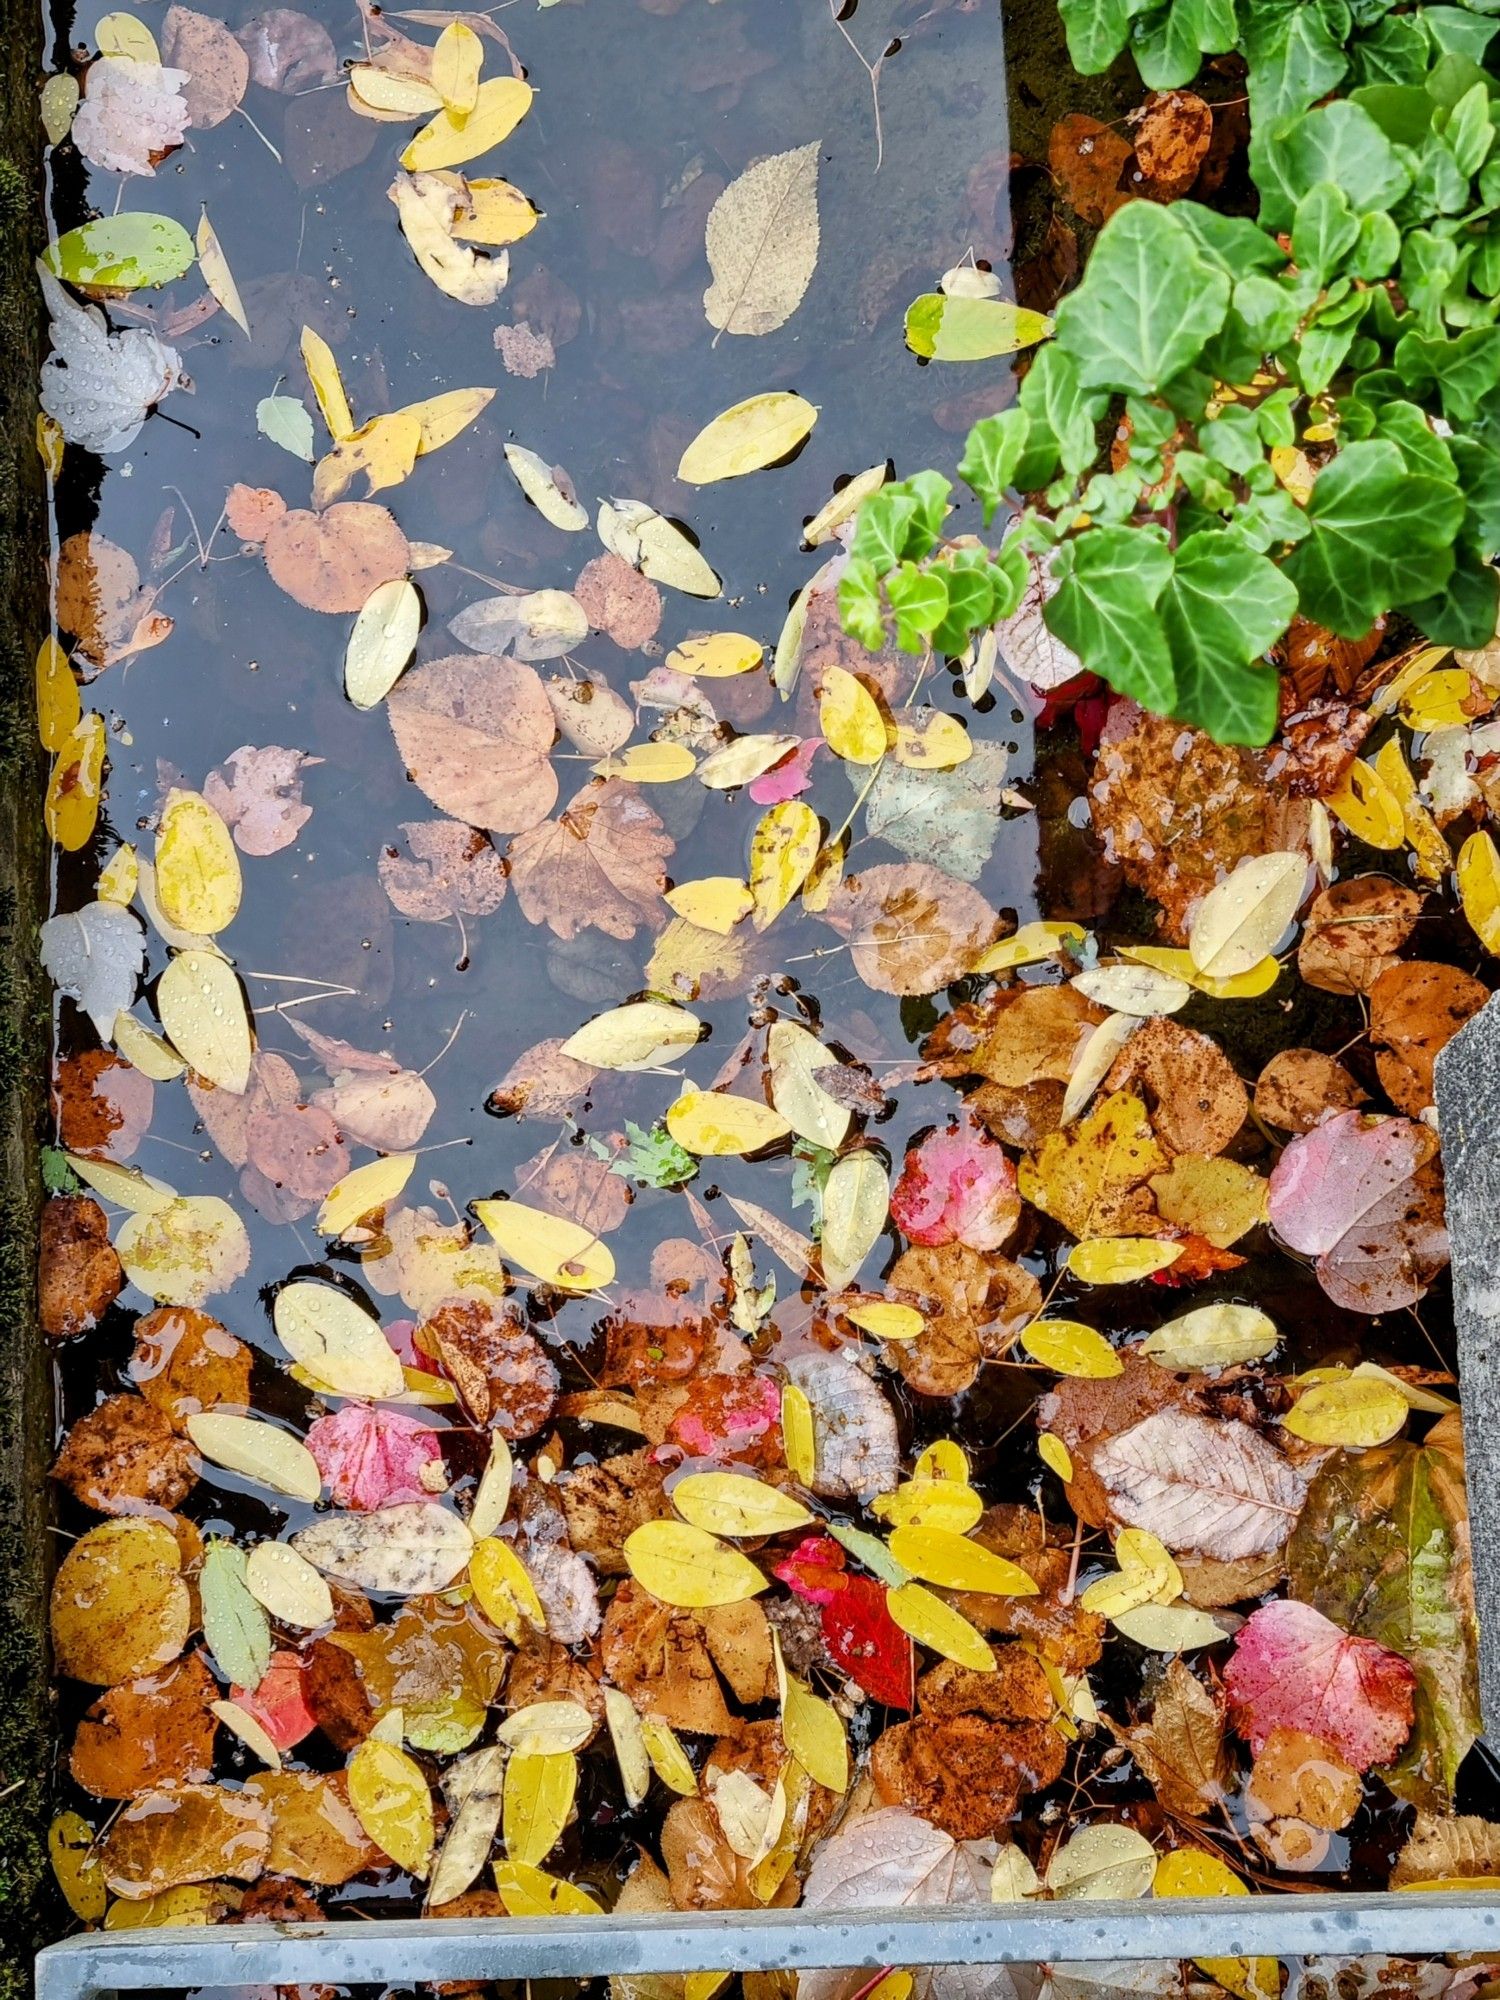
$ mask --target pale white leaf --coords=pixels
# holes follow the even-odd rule
[[[151,409],[184,378],[179,353],[140,327],[111,335],[101,312],[78,305],[48,271],[38,267],[50,319],[51,351],[42,365],[40,399],[43,410],[59,425],[65,440],[100,454],[124,449],[134,440]]]
[[[1125,1524],[1148,1530],[1173,1551],[1194,1551],[1223,1562],[1267,1554],[1283,1546],[1304,1503],[1308,1474],[1238,1420],[1215,1421],[1178,1411],[1162,1411],[1099,1446],[1091,1468],[1107,1493],[1113,1516]]]
[[[116,1016],[131,1006],[145,961],[145,931],[137,916],[118,904],[97,899],[76,911],[51,917],[40,928],[41,964],[59,990],[73,998],[90,1019],[102,1040],[109,1040]]]

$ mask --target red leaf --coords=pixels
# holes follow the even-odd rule
[[[851,1575],[822,1607],[822,1632],[830,1656],[873,1699],[909,1712],[914,1704],[913,1646],[909,1637],[895,1624],[887,1608],[884,1588],[868,1577]]]
[[[1004,1151],[967,1112],[961,1121],[932,1133],[907,1152],[903,1169],[891,1196],[891,1216],[911,1243],[934,1248],[960,1241],[979,1253],[999,1249],[1012,1235],[1021,1211],[1015,1170]]]
[[[278,1650],[272,1657],[266,1672],[255,1691],[234,1685],[230,1691],[231,1699],[263,1727],[276,1747],[283,1752],[290,1750],[317,1726],[317,1719],[307,1702],[303,1663],[296,1653]]]
[[[795,1595],[807,1601],[826,1606],[845,1585],[843,1548],[829,1536],[813,1535],[804,1538],[793,1551],[774,1567],[773,1573],[791,1589]]]
[[[1241,1629],[1223,1678],[1234,1707],[1235,1726],[1258,1754],[1274,1728],[1283,1727],[1313,1735],[1330,1744],[1358,1772],[1391,1762],[1406,1740],[1413,1722],[1416,1675],[1406,1659],[1371,1640],[1350,1636],[1312,1607],[1290,1599],[1262,1606]]]
[[[307,1444],[337,1506],[369,1511],[396,1504],[430,1500],[435,1489],[422,1481],[423,1468],[442,1459],[438,1432],[401,1412],[351,1402],[334,1414],[319,1418],[308,1431]]]

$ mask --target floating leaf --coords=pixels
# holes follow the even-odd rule
[[[763,1102],[724,1091],[690,1090],[679,1097],[666,1113],[667,1132],[685,1150],[697,1156],[739,1155],[755,1152],[788,1136],[792,1129],[788,1120]]]
[[[194,948],[177,953],[163,973],[155,991],[157,1010],[168,1038],[198,1076],[228,1092],[241,1095],[249,1085],[253,1050],[251,1022],[242,989],[231,965],[211,950]]]
[[[763,931],[784,910],[808,877],[821,845],[821,823],[815,811],[799,800],[792,800],[770,807],[757,824],[752,835],[748,879],[753,902],[753,925]]]
[[[1312,1607],[1290,1599],[1262,1606],[1241,1630],[1224,1676],[1238,1727],[1258,1754],[1274,1727],[1297,1729],[1326,1741],[1358,1772],[1391,1761],[1406,1740],[1412,1724],[1415,1674],[1406,1660],[1368,1639],[1350,1636]]]
[[[107,1687],[144,1675],[180,1656],[192,1625],[192,1600],[182,1573],[182,1551],[170,1528],[160,1522],[127,1518],[107,1521],[83,1534],[66,1553],[52,1584],[50,1613],[54,1663],[60,1674]]]
[[[1305,1476],[1248,1426],[1236,1421],[1211,1422],[1197,1415],[1162,1411],[1105,1441],[1093,1454],[1092,1466],[1118,1519],[1153,1533],[1171,1550],[1193,1550],[1227,1563],[1282,1547],[1301,1510],[1306,1490]]]
[[[280,1623],[301,1630],[313,1630],[334,1620],[333,1598],[325,1581],[297,1550],[282,1542],[258,1542],[246,1558],[245,1583],[252,1596]]]
[[[1269,1316],[1255,1308],[1227,1302],[1195,1309],[1157,1329],[1141,1344],[1141,1350],[1165,1367],[1188,1369],[1221,1367],[1261,1359],[1272,1352],[1280,1336]]]
[[[345,692],[355,707],[364,711],[377,705],[397,682],[412,657],[421,623],[422,603],[414,585],[407,578],[396,578],[378,585],[362,606],[350,636],[344,659]]]
[[[415,1165],[415,1154],[391,1154],[354,1170],[338,1181],[324,1199],[317,1216],[317,1227],[324,1235],[341,1236],[364,1217],[393,1203],[403,1190]]]
[[[698,433],[683,454],[677,470],[678,478],[691,485],[703,485],[753,472],[787,456],[809,434],[817,419],[817,409],[793,392],[775,391],[754,396],[726,409]]]
[[[1196,911],[1189,936],[1189,949],[1194,965],[1204,974],[1220,979],[1243,975],[1260,963],[1289,927],[1304,896],[1308,871],[1304,854],[1279,851],[1242,860],[1225,880],[1209,891]]]
[[[604,1069],[635,1071],[653,1069],[697,1043],[702,1031],[702,1022],[687,1010],[655,1001],[642,1001],[626,1005],[597,1016],[562,1043],[562,1052],[574,1060]]]
[[[1490,834],[1482,830],[1469,835],[1460,849],[1457,865],[1457,879],[1464,913],[1477,938],[1488,952],[1500,954],[1500,852]]]
[[[607,1913],[588,1892],[564,1880],[546,1874],[538,1867],[512,1859],[496,1861],[493,1874],[507,1914],[513,1917],[578,1916],[603,1916]]]
[[[407,1596],[445,1590],[465,1570],[475,1545],[467,1527],[454,1513],[432,1503],[404,1503],[371,1512],[331,1515],[298,1532],[291,1546],[323,1574],[362,1590],[385,1591]]]
[[[187,1416],[185,1427],[197,1448],[211,1462],[301,1501],[316,1501],[322,1490],[321,1474],[307,1447],[289,1433],[266,1421],[220,1411],[200,1411]]]
[[[1327,807],[1356,838],[1377,849],[1398,850],[1405,842],[1404,820],[1401,802],[1375,767],[1356,757],[1351,763],[1338,787],[1326,796]]]
[[[502,77],[478,84],[474,105],[467,113],[457,114],[445,108],[411,140],[401,155],[401,165],[411,173],[460,165],[502,143],[528,111],[534,94],[529,84],[515,77]]]
[[[782,1389],[781,1418],[783,1442],[788,1468],[803,1486],[811,1486],[816,1468],[814,1420],[812,1407],[804,1391],[794,1383],[788,1382]]]
[[[370,1737],[356,1747],[348,1767],[349,1800],[365,1834],[402,1869],[421,1878],[426,1876],[434,1847],[434,1821],[431,1797],[422,1768],[398,1745]]]
[[[888,1589],[885,1600],[893,1621],[910,1637],[957,1664],[982,1674],[995,1671],[995,1660],[989,1644],[966,1618],[921,1584],[910,1582]]]
[[[269,1621],[264,1608],[248,1587],[246,1553],[231,1543],[215,1539],[209,1543],[199,1580],[205,1640],[221,1673],[233,1683],[254,1691],[264,1676],[273,1651]]]
[[[1168,1268],[1178,1260],[1184,1250],[1181,1243],[1138,1238],[1104,1237],[1073,1245],[1067,1256],[1067,1268],[1079,1281],[1092,1285],[1132,1283]]]
[[[753,669],[763,659],[763,648],[759,642],[742,634],[727,631],[685,641],[668,654],[665,664],[672,671],[704,679],[735,677]]]
[[[1111,1621],[1117,1630],[1134,1643],[1153,1651],[1174,1654],[1222,1642],[1227,1635],[1222,1625],[1207,1612],[1181,1603],[1168,1605],[1148,1604],[1116,1614]]]
[[[226,313],[248,337],[250,328],[241,297],[226,256],[204,208],[195,237],[199,266],[209,291]]]
[[[1127,1900],[1142,1897],[1151,1892],[1157,1861],[1156,1852],[1140,1832],[1120,1824],[1099,1823],[1083,1827],[1055,1850],[1046,1870],[1045,1885],[1056,1900]]]
[[[117,291],[163,286],[184,275],[195,260],[195,247],[185,228],[168,217],[138,212],[129,212],[100,218],[67,232],[48,248],[43,260],[54,276],[85,289]]]
[[[886,725],[878,705],[863,683],[842,667],[830,666],[823,669],[819,706],[820,726],[829,745],[836,755],[855,764],[872,764],[884,756],[887,745]]]
[[[767,334],[784,324],[802,301],[816,266],[819,244],[817,180],[821,141],[759,159],[726,187],[707,215],[706,249],[713,280],[703,299],[708,322],[723,332],[750,335]]]
[[[750,1560],[703,1530],[684,1522],[655,1519],[636,1529],[625,1540],[623,1554],[632,1576],[662,1602],[688,1608],[735,1604],[753,1597],[767,1587],[767,1580]]]
[[[130,1215],[116,1236],[116,1249],[129,1280],[162,1304],[200,1307],[211,1297],[230,1288],[250,1267],[251,1249],[244,1223],[226,1201],[214,1196],[178,1197]]]
[[[1090,1379],[1108,1379],[1122,1373],[1123,1364],[1117,1352],[1101,1334],[1081,1322],[1066,1320],[1035,1320],[1021,1334],[1021,1343],[1032,1359],[1062,1375]]]
[[[514,1261],[539,1281],[564,1291],[585,1292],[610,1284],[615,1274],[615,1258],[596,1233],[569,1219],[516,1201],[483,1200],[474,1202],[474,1212],[495,1241],[502,1255]]]
[[[82,1923],[97,1924],[103,1919],[108,1901],[108,1893],[97,1851],[97,1836],[94,1828],[77,1812],[65,1811],[55,1816],[48,1829],[48,1848],[54,1876],[72,1912]]]
[[[931,293],[920,296],[908,307],[905,323],[906,345],[915,353],[928,359],[963,362],[981,360],[1018,351],[1048,338],[1052,331],[1052,322],[1043,314],[1000,300]]]
[[[222,818],[200,794],[175,788],[167,794],[158,829],[156,855],[156,886],[158,899],[169,920],[184,931],[210,936],[229,925],[238,911],[242,893],[242,875],[234,843]]]
[[[1023,1568],[957,1533],[938,1527],[900,1527],[892,1531],[889,1544],[892,1556],[907,1572],[945,1589],[982,1592],[987,1595],[1011,1597],[1036,1595],[1038,1585]]]
[[[512,1757],[504,1773],[503,1834],[509,1860],[538,1866],[557,1843],[570,1817],[577,1783],[577,1759],[569,1753],[535,1755],[521,1754]]]
[[[678,1480],[671,1489],[671,1501],[684,1520],[703,1530],[722,1535],[755,1537],[773,1535],[808,1525],[813,1518],[808,1509],[790,1495],[746,1475],[734,1473],[695,1473]]]
[[[347,1293],[332,1285],[299,1279],[278,1289],[272,1311],[277,1337],[290,1355],[318,1382],[336,1394],[382,1398],[401,1394],[403,1383],[401,1365],[375,1317]]]
[[[1385,1444],[1404,1429],[1410,1409],[1404,1397],[1393,1384],[1377,1378],[1351,1375],[1339,1379],[1315,1384],[1303,1390],[1283,1420],[1284,1427],[1294,1435],[1314,1444],[1364,1448]]]

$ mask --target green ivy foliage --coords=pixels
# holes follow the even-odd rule
[[[999,550],[943,533],[952,486],[934,471],[885,487],[861,507],[839,596],[844,624],[865,643],[960,655],[979,632],[1016,610],[1037,556],[1057,586],[1043,613],[1049,629],[1116,690],[1233,743],[1265,743],[1277,722],[1277,676],[1265,657],[1297,613],[1352,639],[1394,609],[1440,644],[1477,648],[1496,631],[1500,485],[1500,72],[1482,67],[1500,27],[1500,0],[1399,8],[1386,0],[1059,0],[1076,67],[1095,72],[1129,50],[1152,88],[1189,82],[1204,56],[1238,46],[1248,55],[1258,222],[1187,203],[1130,202],[1106,225],[1023,381],[1017,406],[974,427],[957,470],[991,524],[1003,508],[1009,523]],[[1316,468],[1309,493],[1277,455],[1301,445]],[[1107,441],[1125,437],[1124,461],[1111,466]]]

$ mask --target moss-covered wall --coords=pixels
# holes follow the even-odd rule
[[[42,147],[38,119],[42,19],[32,0],[10,0],[0,11],[0,573],[0,1525],[0,2000],[29,1989],[31,1953],[42,1941],[39,1905],[46,1878],[51,1696],[45,1633],[47,1542],[45,1479],[51,1425],[48,1374],[35,1308],[41,1119],[45,1098],[49,1008],[37,963],[36,932],[44,912],[45,858],[40,809],[44,777],[33,718],[32,659],[45,626],[46,529],[43,476],[35,440],[35,390],[42,332],[33,262],[43,234]]]

